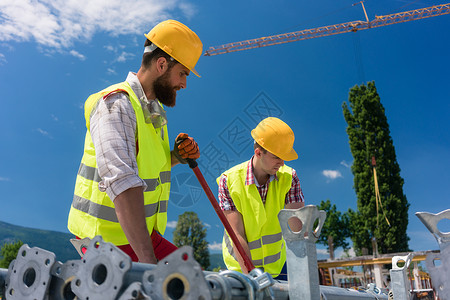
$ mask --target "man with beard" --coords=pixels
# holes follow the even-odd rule
[[[124,82],[116,84],[90,96],[85,103],[85,116],[87,129],[84,152],[76,180],[74,196],[68,219],[68,229],[78,238],[92,238],[100,234],[104,241],[114,243],[135,261],[146,263],[155,263],[175,250],[175,246],[161,236],[165,231],[167,220],[167,210],[170,188],[170,175],[171,167],[179,163],[186,163],[186,158],[197,159],[200,155],[197,143],[185,133],[181,133],[177,136],[174,148],[170,151],[166,114],[162,106],[175,107],[177,91],[186,87],[186,79],[191,71],[198,76],[194,68],[202,52],[202,43],[196,34],[182,23],[172,20],[167,20],[156,25],[146,36],[141,67],[137,73],[130,72]]]

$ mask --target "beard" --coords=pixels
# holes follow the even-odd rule
[[[170,107],[174,107],[176,103],[176,89],[170,84],[169,79],[170,75],[170,71],[169,69],[166,73],[156,79],[153,84],[153,89],[156,97],[160,102],[166,106]]]

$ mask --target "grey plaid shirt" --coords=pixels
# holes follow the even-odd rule
[[[105,100],[100,100],[95,110],[91,113],[90,126],[90,132],[94,144],[99,174],[102,179],[100,185],[112,201],[121,193],[130,188],[139,187],[147,188],[146,183],[138,176],[138,168],[136,158],[136,116],[131,103],[125,93],[115,93],[110,95]],[[130,72],[126,79],[139,99],[144,95],[142,87],[135,73]]]

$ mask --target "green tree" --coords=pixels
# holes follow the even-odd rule
[[[179,216],[176,228],[173,234],[173,240],[174,244],[178,247],[185,246],[187,245],[193,247],[194,251],[194,257],[197,262],[206,270],[210,265],[208,245],[207,241],[205,239],[207,230],[200,220],[195,212],[186,212]]]
[[[381,103],[374,82],[370,82],[366,85],[354,86],[349,92],[349,106],[345,101],[342,106],[344,117],[348,125],[346,130],[349,137],[350,148],[354,159],[352,170],[354,177],[354,187],[357,197],[357,205],[358,211],[349,210],[351,235],[356,254],[361,254],[362,248],[367,248],[372,253],[372,238],[375,237],[378,244],[379,253],[387,253],[408,251],[408,237],[406,232],[408,223],[408,214],[409,204],[403,192],[404,181],[400,175],[400,168],[397,162],[395,151],[383,105]],[[373,172],[372,157],[376,158],[376,170],[382,207],[378,204],[378,215]]]
[[[12,260],[14,260],[17,256],[19,250],[23,243],[22,241],[16,241],[18,242],[9,243],[5,243],[2,247],[0,251],[0,256],[1,254],[2,258],[0,261],[0,268],[5,268],[6,270],[9,266]]]
[[[324,210],[326,213],[326,218],[323,226],[321,232],[318,242],[326,246],[329,252],[332,259],[335,257],[333,253],[336,248],[341,247],[345,250],[349,249],[349,244],[346,239],[350,237],[348,214],[343,214],[339,211],[337,211],[335,204],[331,204],[330,200],[322,201],[318,207],[319,210]]]

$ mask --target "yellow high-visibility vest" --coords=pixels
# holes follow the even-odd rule
[[[246,236],[251,255],[252,261],[255,267],[263,269],[274,277],[279,275],[286,260],[286,253],[285,244],[277,215],[285,205],[285,198],[292,184],[292,169],[285,165],[278,170],[277,175],[277,180],[272,180],[269,184],[265,206],[255,184],[245,185],[248,161],[232,168],[224,173],[227,177],[227,185],[231,197],[237,209],[242,215]],[[242,271],[234,253],[232,241],[225,231],[222,246],[223,258],[226,265],[229,270]]]
[[[98,186],[101,179],[98,172],[94,146],[91,137],[89,128],[91,111],[104,96],[115,91],[126,92],[135,112],[137,124],[137,145],[139,150],[136,158],[140,178],[146,182],[147,187],[144,193],[145,216],[148,229],[150,234],[154,229],[163,234],[165,230],[167,221],[167,209],[170,190],[171,160],[167,129],[166,125],[161,128],[155,129],[152,124],[146,124],[140,101],[126,81],[109,87],[102,91],[90,96],[85,103],[85,115],[87,130],[85,141],[84,153],[77,176],[73,201],[69,214],[68,223],[68,231],[81,238],[88,237],[92,238],[97,235],[101,235],[104,241],[119,245],[129,244],[117,218],[113,202],[105,192],[100,191]]]

